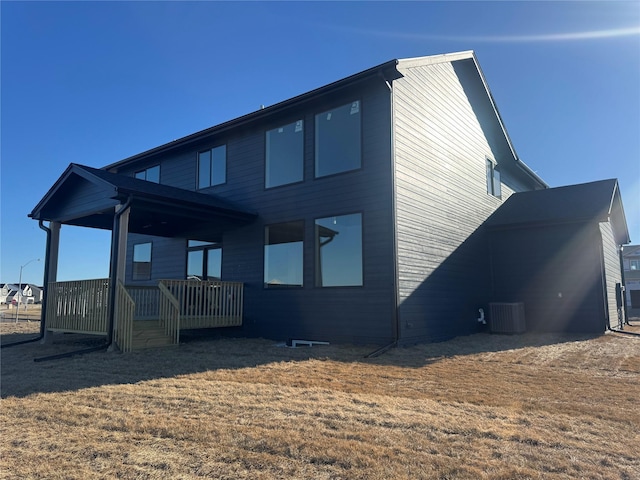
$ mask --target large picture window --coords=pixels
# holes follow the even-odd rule
[[[150,280],[151,276],[152,242],[147,242],[149,243],[134,244],[133,249],[133,263],[132,280]]]
[[[187,248],[187,279],[211,280],[221,280],[222,266],[222,249],[220,244],[193,240],[189,240]]]
[[[361,124],[360,101],[355,101],[348,104],[316,115],[315,120],[315,177],[320,177],[361,168]]]
[[[362,214],[357,214],[346,215],[323,218],[315,220],[316,286],[321,287],[350,286],[363,286]]]
[[[303,180],[303,163],[304,135],[303,120],[299,120],[293,123],[266,132],[266,158],[265,187],[268,188],[298,182]]]
[[[270,225],[265,228],[264,269],[264,287],[289,286],[299,287],[303,286],[303,253],[304,221],[298,221]]]
[[[198,157],[198,189],[200,189],[226,183],[226,146],[222,145],[206,151],[199,152]]]

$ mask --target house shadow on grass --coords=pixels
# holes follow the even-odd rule
[[[595,337],[586,335],[527,334],[514,336],[479,334],[461,337],[445,342],[394,348],[375,358],[365,358],[378,347],[371,346],[337,345],[292,348],[285,347],[284,343],[266,339],[230,338],[223,335],[210,335],[206,337],[187,335],[179,346],[142,350],[124,354],[116,352],[99,351],[46,362],[34,362],[35,358],[94,347],[104,341],[101,337],[73,334],[56,334],[52,344],[44,345],[36,342],[1,349],[1,397],[25,397],[33,394],[71,391],[108,385],[121,385],[220,370],[239,370],[293,362],[301,362],[314,359],[326,361],[396,367],[410,369],[421,368],[448,358],[585,340]],[[33,338],[33,333],[7,333],[2,336],[2,344]]]

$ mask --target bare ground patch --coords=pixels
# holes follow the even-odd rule
[[[0,420],[2,454],[0,476],[11,479],[26,478],[213,478],[234,479],[309,478],[313,479],[520,478],[568,479],[573,478],[640,479],[640,410],[640,338],[616,333],[595,337],[534,335],[512,336],[473,335],[446,342],[392,350],[377,359],[364,359],[375,347],[336,346],[290,349],[275,346],[275,342],[255,339],[193,341],[176,348],[121,354],[100,352],[53,362],[33,363],[34,357],[82,347],[95,339],[78,336],[57,336],[53,345],[29,344],[2,350],[2,412]],[[17,332],[2,324],[2,343],[37,334],[38,322]]]

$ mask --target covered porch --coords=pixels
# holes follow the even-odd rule
[[[244,286],[242,282],[207,281],[176,279],[155,280],[153,285],[125,284],[127,235],[131,232],[155,236],[221,242],[224,232],[251,222],[256,216],[213,196],[168,186],[75,164],[71,164],[29,216],[37,220],[47,236],[43,307],[42,335],[46,338],[49,332],[72,332],[106,336],[106,344],[127,352],[140,348],[179,344],[181,330],[241,326],[243,319]],[[112,230],[109,278],[91,280],[57,281],[60,228],[64,224]]]

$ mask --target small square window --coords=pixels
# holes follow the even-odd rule
[[[151,270],[152,242],[136,244],[133,247],[133,263],[132,280],[151,280]]]
[[[206,188],[212,186],[223,184],[226,182],[226,145],[222,145],[212,149],[198,153],[198,189]]]

